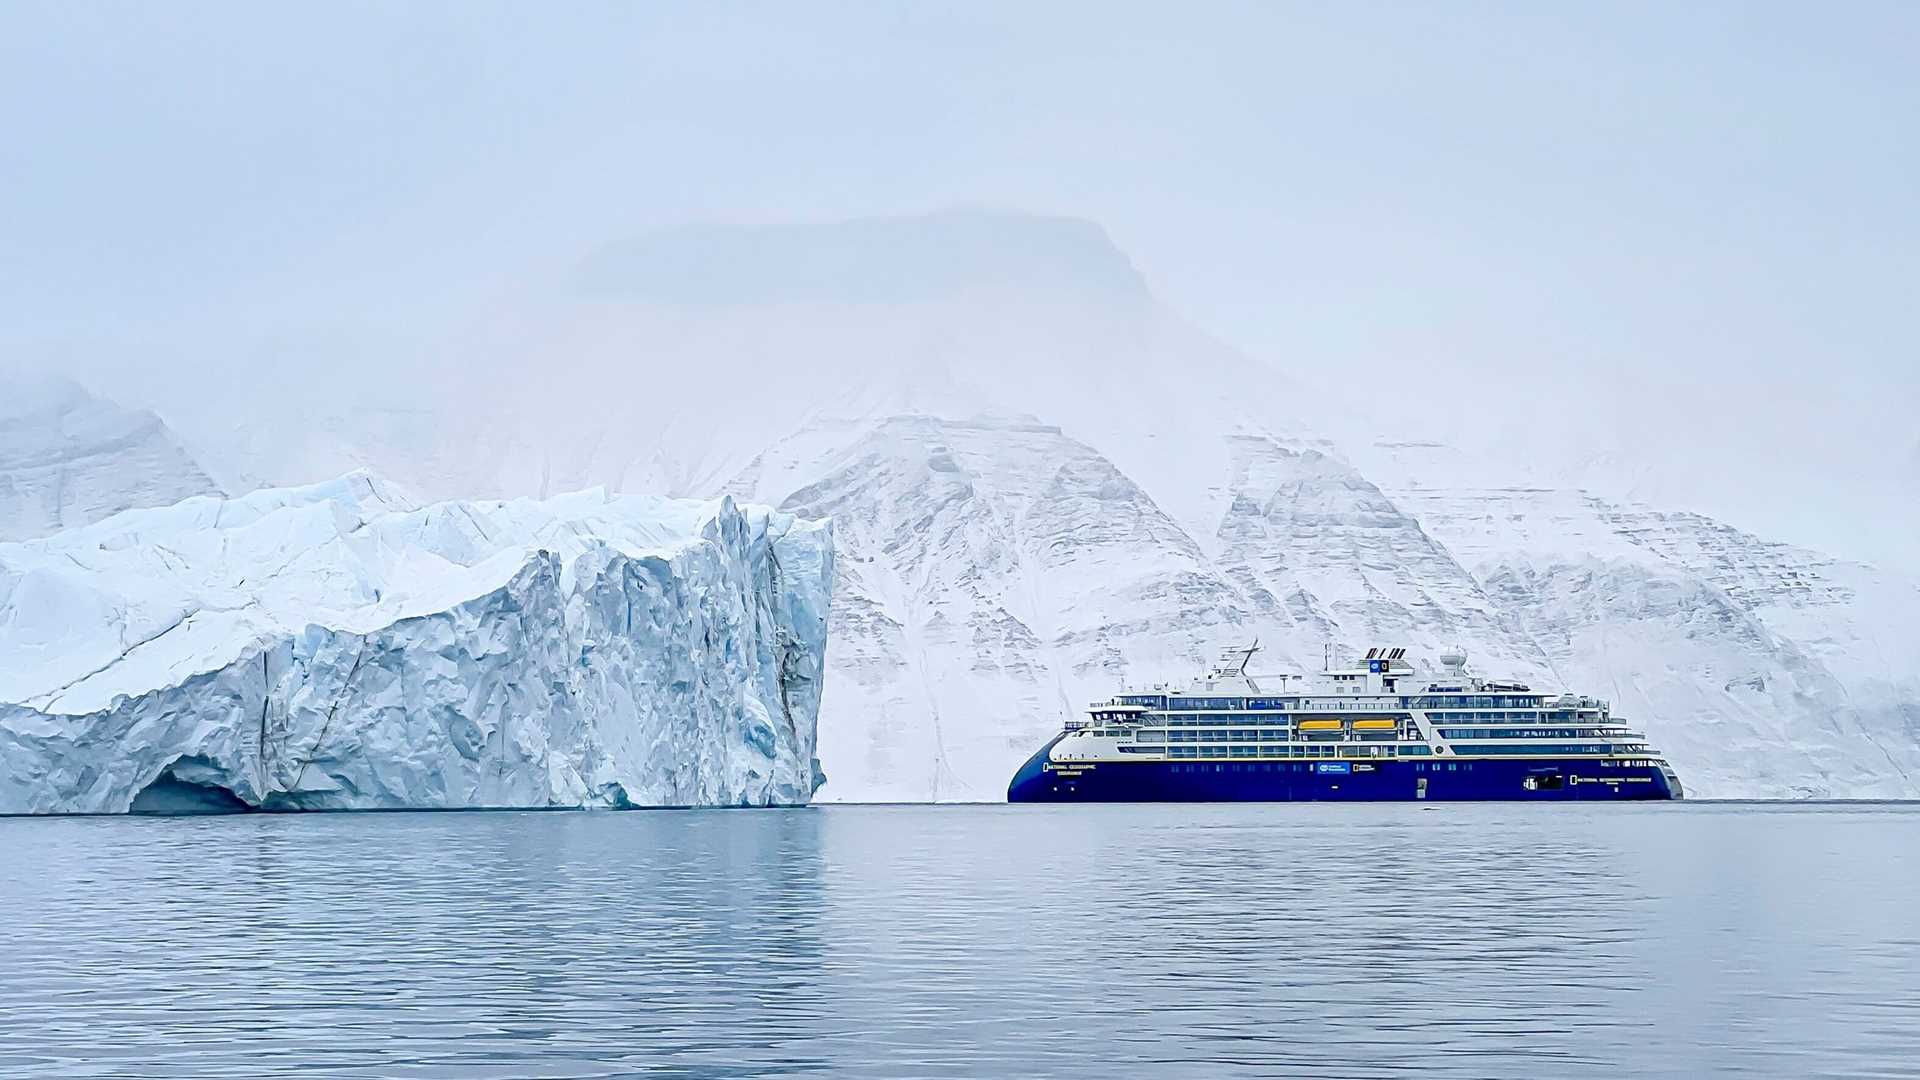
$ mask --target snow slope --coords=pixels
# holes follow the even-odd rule
[[[1685,768],[1690,788],[1704,794],[1830,797],[1913,797],[1920,790],[1920,584],[1893,573],[1760,538],[1701,515],[1622,504],[1576,490],[1452,483],[1449,476],[1488,477],[1499,469],[1443,446],[1374,445],[1362,457],[1393,484],[1392,495],[1467,563],[1544,653],[1544,671],[1561,683],[1590,688],[1640,723]]]
[[[117,812],[178,798],[281,808],[351,808],[804,803],[818,784],[814,747],[833,556],[827,525],[757,508],[589,491],[550,500],[422,505],[369,473],[323,483],[132,511],[43,540],[0,547],[0,812]]]
[[[91,523],[122,509],[169,504],[194,495],[217,494],[219,490],[152,412],[126,410],[94,397],[70,380],[56,376],[0,372],[0,541],[43,536],[61,529]]]

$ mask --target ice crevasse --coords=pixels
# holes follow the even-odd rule
[[[788,804],[805,802],[821,782],[815,752],[833,561],[831,526],[754,506],[589,491],[537,501],[418,503],[370,472],[317,484],[131,511],[45,539],[0,545],[0,813],[92,813],[209,808],[329,809]]]

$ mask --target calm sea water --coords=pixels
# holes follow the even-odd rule
[[[0,1076],[154,1076],[693,1077],[748,1075],[915,1076],[1920,1076],[1920,807],[1695,805],[832,807],[787,811],[322,815],[203,819],[0,819]]]

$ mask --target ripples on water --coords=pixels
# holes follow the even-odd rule
[[[1447,1077],[1623,1075],[1920,1076],[1920,808],[1876,806],[1400,806],[831,807],[789,811],[327,815],[197,819],[1,819],[0,1075],[549,1077],[1298,1075]]]

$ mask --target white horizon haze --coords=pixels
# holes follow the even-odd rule
[[[1203,4],[1175,15],[1151,5],[872,7],[350,4],[303,10],[214,3],[181,8],[21,3],[0,11],[0,365],[64,372],[125,405],[206,418],[339,379],[421,396],[461,373],[550,362],[484,340],[507,312],[545,310],[594,251],[684,225],[829,223],[980,205],[1095,222],[1166,305],[1302,390],[1300,421],[1352,444],[1383,433],[1461,443],[1464,450],[1846,555],[1920,567],[1912,507],[1920,501],[1920,339],[1911,316],[1920,266],[1920,10],[1866,3],[1827,13],[1782,3],[1571,7]],[[1613,467],[1619,448],[1663,464],[1659,477]]]

